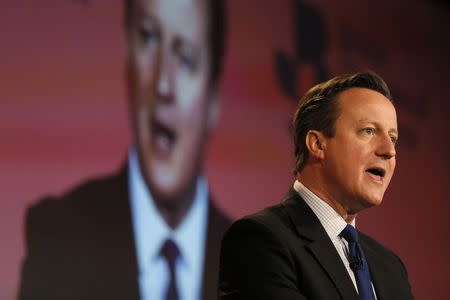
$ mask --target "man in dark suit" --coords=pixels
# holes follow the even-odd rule
[[[217,294],[219,250],[221,238],[230,220],[213,205],[206,180],[201,173],[206,142],[218,118],[219,102],[217,93],[224,38],[224,10],[222,1],[196,0],[183,1],[163,0],[134,0],[126,2],[125,27],[127,35],[127,67],[130,117],[134,137],[125,166],[114,176],[90,180],[62,196],[43,199],[28,209],[26,220],[26,235],[27,255],[23,264],[19,299],[215,299]]]
[[[398,136],[396,114],[388,87],[379,76],[371,72],[339,76],[313,87],[300,101],[293,122],[296,163],[294,172],[296,179],[292,187],[280,203],[234,223],[224,237],[221,248],[219,290],[221,299],[356,299],[413,299],[405,266],[395,254],[371,238],[355,230],[355,217],[361,210],[380,204],[395,169],[395,146]]]

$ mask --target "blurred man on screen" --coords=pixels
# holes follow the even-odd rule
[[[293,122],[296,164],[295,169],[295,182],[280,204],[265,209],[235,222],[224,236],[221,249],[220,272],[220,299],[288,299],[293,300],[312,299],[412,299],[406,268],[397,256],[374,240],[355,229],[355,217],[360,211],[380,204],[394,172],[396,151],[395,146],[398,136],[396,113],[388,87],[379,76],[370,72],[335,77],[310,89],[300,101]]]
[[[127,45],[127,74],[130,117],[134,140],[130,148],[126,165],[115,176],[90,180],[59,198],[48,198],[42,200],[27,210],[26,228],[27,255],[23,265],[19,299],[155,299],[159,300],[214,299],[217,294],[219,246],[222,235],[229,223],[229,219],[213,205],[207,182],[202,173],[203,158],[208,137],[217,122],[219,109],[218,84],[224,45],[224,9],[222,1],[202,0],[130,0],[126,2],[125,26]]]

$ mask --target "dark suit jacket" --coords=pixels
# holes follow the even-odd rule
[[[311,299],[332,299],[357,300],[358,296],[353,284],[340,257],[319,220],[295,190],[291,189],[279,205],[267,208],[258,213],[242,219],[234,223],[226,234],[222,242],[220,265],[220,299],[286,299],[290,300]],[[368,261],[373,282],[378,300],[397,299],[413,299],[405,267],[396,255],[366,235],[360,233],[360,240]]]
[[[35,299],[54,300],[83,299],[139,299],[138,270],[129,203],[127,168],[123,168],[118,175],[88,182],[75,189],[60,199],[45,199],[27,210],[26,223],[26,235],[27,255],[23,265],[21,283],[18,298],[22,300]],[[217,299],[217,289],[220,241],[230,222],[210,201],[208,215],[208,225],[203,278],[203,299]]]

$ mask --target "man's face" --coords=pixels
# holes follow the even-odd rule
[[[217,103],[209,78],[210,74],[210,53],[208,41],[208,19],[205,1],[187,0],[135,0],[128,32],[128,74],[130,113],[142,172],[156,201],[162,201],[164,205],[177,205],[176,199],[185,198],[194,192],[196,179],[201,168],[201,163],[208,132],[216,119]]]
[[[324,167],[328,188],[329,195],[339,201],[349,213],[356,213],[362,209],[380,204],[391,179],[395,168],[395,142],[397,138],[397,121],[395,107],[386,97],[375,91],[364,88],[351,88],[344,91],[337,96],[339,116],[335,124],[335,136],[326,140]]]

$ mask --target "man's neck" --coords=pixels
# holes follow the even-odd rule
[[[357,214],[355,213],[349,213],[351,210],[347,207],[345,207],[345,202],[340,200],[327,190],[327,184],[323,181],[321,177],[311,173],[306,170],[304,170],[298,174],[297,173],[296,179],[302,183],[302,184],[319,198],[326,203],[331,207],[349,224],[354,220]]]

